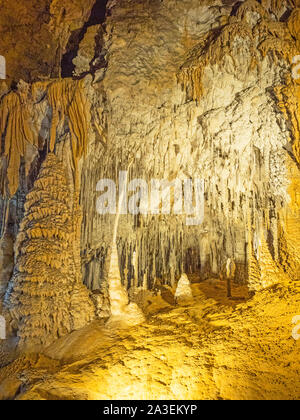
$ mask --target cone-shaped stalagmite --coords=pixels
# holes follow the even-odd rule
[[[113,244],[111,252],[110,262],[109,277],[109,292],[111,307],[111,312],[112,316],[121,316],[129,302],[127,293],[122,285],[119,267],[118,255],[117,246]]]
[[[73,202],[68,186],[63,166],[54,154],[49,154],[41,169],[40,174],[33,189],[28,195],[25,207],[26,213],[20,229],[16,247],[16,267],[5,298],[5,304],[18,328],[19,345],[28,347],[43,345],[47,345],[56,339],[70,332],[83,326],[94,318],[94,310],[87,291],[81,282],[78,228],[80,221],[80,213],[78,204]]]
[[[192,302],[193,300],[193,296],[191,288],[191,285],[187,275],[183,273],[178,283],[175,295],[175,299],[177,304],[182,305],[188,304]]]
[[[137,304],[132,302],[130,304],[129,301],[128,295],[122,284],[121,280],[118,257],[118,252],[117,247],[114,241],[112,246],[110,260],[110,265],[108,278],[109,288],[109,296],[111,308],[111,317],[109,323],[117,321],[117,322],[129,325],[137,325],[143,323],[145,319],[141,309],[139,308]]]

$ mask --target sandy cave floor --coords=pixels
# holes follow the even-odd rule
[[[209,281],[193,284],[194,303],[185,307],[174,307],[159,296],[147,306],[147,322],[137,327],[129,328],[111,325],[107,328],[97,321],[85,328],[59,340],[42,354],[24,355],[0,370],[0,399],[47,400],[83,399],[87,400],[120,399],[300,399],[300,341],[295,341],[292,336],[292,318],[300,312],[300,284],[292,283],[266,290],[247,300],[247,288],[237,286],[233,288],[233,299],[226,299],[225,283]]]

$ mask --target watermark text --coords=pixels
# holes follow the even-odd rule
[[[186,216],[186,226],[193,226],[201,225],[204,219],[205,197],[204,199],[205,185],[204,180],[196,179],[176,179],[172,181],[155,179],[151,179],[149,183],[142,179],[135,179],[127,184],[128,175],[128,171],[120,171],[119,176],[119,190],[117,195],[117,187],[115,182],[110,179],[102,179],[97,184],[96,190],[101,193],[97,200],[96,206],[98,214],[102,215],[109,214],[118,214],[125,215],[129,214],[136,215],[171,215],[169,214]]]
[[[293,65],[295,65],[292,69],[292,75],[293,79],[298,80],[300,79],[300,55],[296,55],[298,56],[294,56],[292,60]]]
[[[6,321],[4,317],[2,316],[0,316],[0,340],[5,340],[6,338]]]
[[[1,54],[0,56],[0,80],[5,80],[6,78],[6,61],[5,56],[4,58]]]

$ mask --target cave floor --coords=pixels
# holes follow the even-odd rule
[[[114,399],[225,399],[300,399],[300,340],[296,342],[292,336],[292,318],[300,312],[300,283],[293,283],[277,286],[259,293],[247,300],[247,289],[242,287],[233,287],[233,299],[227,299],[224,284],[207,281],[192,284],[194,303],[186,307],[172,306],[158,296],[147,308],[147,321],[142,325],[130,328],[118,325],[105,326],[99,322],[94,322],[85,328],[57,341],[42,354],[31,354],[19,356],[15,361],[0,370],[0,399],[42,400],[77,399],[91,400]]]

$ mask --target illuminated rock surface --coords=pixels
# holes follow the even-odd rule
[[[187,275],[183,274],[179,280],[176,290],[175,295],[175,300],[177,304],[181,304],[190,303],[193,299],[192,291],[191,289],[190,282]]]
[[[234,309],[225,298],[218,302],[205,296],[200,285],[192,286],[196,304],[188,307],[159,311],[158,306],[155,314],[142,326],[123,330],[104,328],[95,323],[55,343],[44,355],[24,356],[0,371],[0,382],[9,376],[14,383],[19,380],[23,382],[22,392],[16,395],[21,399],[164,399],[218,399],[298,399],[300,394],[299,373],[299,344],[291,336],[292,329],[291,320],[293,314],[298,311],[300,301],[299,284],[291,283],[287,288],[281,287],[259,293],[251,302],[238,304]],[[4,383],[0,389],[1,397],[9,392],[10,386]],[[215,294],[226,295],[225,283]],[[241,290],[236,288],[232,294],[239,297]],[[14,397],[14,387],[10,396]],[[208,286],[202,286],[207,291]]]
[[[0,345],[0,380],[0,397],[4,398],[147,398],[296,399],[300,397],[299,378],[300,369],[299,342],[292,337],[292,320],[299,312],[300,239],[300,81],[295,78],[296,58],[300,53],[300,1],[142,0],[75,1],[45,0],[25,2],[0,2],[0,54],[7,58],[7,80],[0,83],[0,133],[2,141],[0,165],[0,309],[8,322],[8,340]],[[204,222],[197,226],[187,226],[187,214],[121,214],[115,235],[116,215],[97,214],[98,180],[107,179],[119,184],[119,171],[128,172],[128,186],[133,179],[179,181],[200,179],[205,181]],[[194,301],[183,307],[176,307],[176,287],[184,272],[190,277]],[[226,299],[226,263],[233,261],[232,299]],[[19,357],[11,365],[17,338]],[[24,348],[38,351],[40,355],[22,354]]]
[[[49,344],[56,339],[84,326],[94,319],[94,308],[86,288],[81,282],[80,259],[79,249],[76,245],[78,240],[78,226],[80,226],[80,215],[68,189],[63,166],[54,154],[48,154],[47,159],[43,164],[38,178],[32,191],[27,197],[25,217],[21,224],[16,246],[16,261],[14,273],[8,286],[4,302],[5,306],[18,330],[19,346],[29,347]]]

